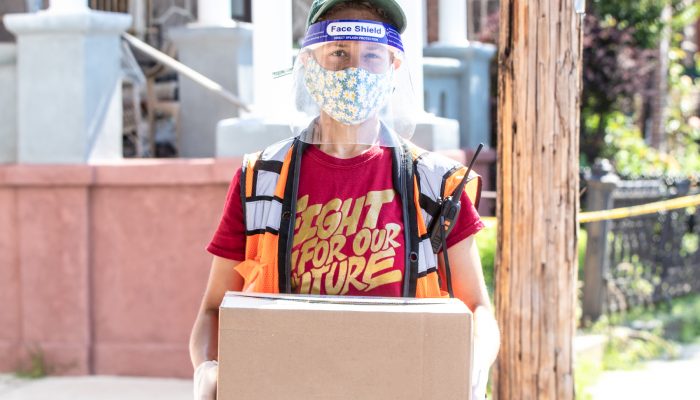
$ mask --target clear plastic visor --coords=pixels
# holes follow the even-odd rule
[[[393,46],[375,42],[358,40],[335,40],[315,44],[302,48],[296,60],[294,69],[295,97],[296,111],[302,116],[294,128],[294,133],[303,141],[314,144],[351,144],[397,146],[399,137],[410,138],[415,127],[412,89],[408,69],[404,64],[404,53]]]
[[[356,41],[336,41],[314,46],[305,50],[304,54],[308,57],[313,57],[316,62],[324,69],[332,72],[341,71],[350,68],[361,68],[372,74],[384,74],[391,68],[397,69],[400,66],[403,56],[399,51],[385,45],[377,43],[371,43]]]

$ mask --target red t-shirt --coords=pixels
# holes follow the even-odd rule
[[[295,293],[389,296],[398,297],[402,296],[402,282],[404,270],[404,247],[403,224],[400,194],[394,190],[392,178],[392,149],[377,146],[351,159],[338,159],[310,145],[302,157],[292,254],[292,288]],[[245,232],[240,194],[240,168],[232,180],[220,225],[207,249],[212,254],[229,259],[243,261],[245,252]],[[484,226],[470,200],[464,193],[461,198],[461,212],[447,240],[448,248],[480,230]]]

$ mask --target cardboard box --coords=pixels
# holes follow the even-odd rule
[[[253,399],[469,399],[471,394],[472,316],[467,307],[458,299],[414,299],[328,296],[261,295],[228,292],[220,307],[218,399],[230,400]]]

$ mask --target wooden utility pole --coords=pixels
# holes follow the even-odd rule
[[[574,10],[574,0],[502,0],[500,17],[498,101],[498,191],[497,212],[499,220],[496,283],[497,318],[502,331],[502,344],[495,370],[494,398],[500,400],[554,399],[567,400],[574,398],[572,345],[575,329],[575,293],[577,254],[579,115],[581,85],[582,17]]]

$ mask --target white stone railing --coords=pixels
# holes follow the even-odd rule
[[[168,67],[181,74],[203,88],[219,96],[233,105],[249,112],[248,105],[242,102],[238,97],[227,90],[221,85],[195,70],[131,35],[127,33],[122,33],[122,38],[128,42],[131,46],[150,57],[156,61]]]

